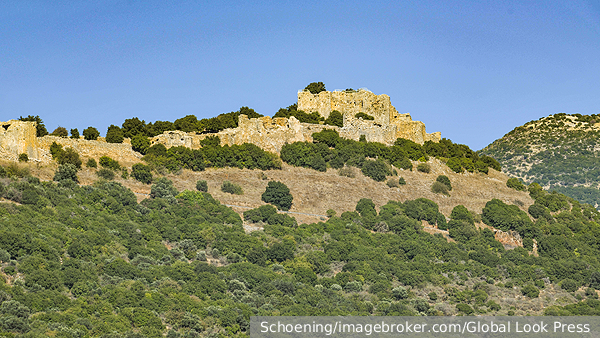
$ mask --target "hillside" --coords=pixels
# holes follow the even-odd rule
[[[572,115],[561,113],[535,120],[516,128],[480,151],[480,154],[492,156],[502,164],[502,170],[510,176],[517,177],[528,183],[536,182],[549,190],[555,190],[566,195],[596,206],[600,205],[600,140],[600,117],[576,114]]]

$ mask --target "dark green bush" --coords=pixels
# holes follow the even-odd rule
[[[19,162],[28,162],[29,160],[28,155],[25,153],[21,153],[23,154],[19,154],[18,159]]]
[[[71,138],[74,139],[78,139],[80,138],[80,134],[77,128],[75,128],[70,130],[71,134]]]
[[[339,127],[343,127],[343,116],[339,111],[335,110],[333,110],[325,121],[324,123],[328,125],[338,126]]]
[[[376,160],[374,161],[370,160],[366,160],[361,169],[362,173],[366,176],[371,178],[376,181],[381,182],[385,180],[387,175],[391,175],[391,171],[388,165],[382,160]]]
[[[452,191],[452,186],[450,181],[448,177],[444,175],[440,175],[436,178],[436,182],[442,183],[443,184],[447,186],[448,190]]]
[[[221,191],[228,193],[237,195],[241,195],[243,194],[243,190],[240,186],[229,181],[224,181],[221,186]]]
[[[398,182],[400,186],[401,185],[405,185],[407,184],[404,178],[402,177],[400,177]]]
[[[201,192],[207,192],[208,190],[208,188],[207,181],[203,180],[198,180],[196,183],[196,189]]]
[[[514,189],[518,191],[525,191],[526,189],[525,185],[520,181],[516,178],[509,178],[506,183],[507,187]]]
[[[266,203],[270,203],[276,206],[278,209],[286,211],[290,209],[293,201],[293,197],[288,187],[284,183],[276,181],[269,181],[265,191],[261,196],[261,200]]]
[[[363,112],[358,112],[360,113],[355,114],[355,118],[362,118],[364,120],[374,120],[374,117]]]
[[[97,139],[100,135],[99,131],[95,128],[90,126],[90,127],[87,128],[83,130],[83,135],[85,140],[97,140]]]
[[[68,132],[66,128],[58,126],[50,135],[54,136],[61,137],[65,138],[68,137]]]
[[[144,155],[147,153],[148,149],[150,146],[150,141],[147,136],[140,134],[136,135],[131,138],[131,145],[133,150],[140,153]]]
[[[144,165],[140,163],[137,163],[132,166],[132,174],[131,172],[132,177],[138,181],[143,182],[141,183],[149,184],[152,182],[153,178],[150,167],[146,165]]]
[[[110,125],[107,130],[106,136],[105,139],[107,143],[123,143],[124,139],[124,134],[120,127],[114,125]]]
[[[101,178],[108,180],[112,180],[115,178],[115,174],[113,170],[106,168],[102,168],[96,172],[96,175]]]
[[[530,298],[535,298],[539,297],[539,293],[540,293],[539,289],[533,285],[529,284],[526,285],[521,288],[521,290],[522,294]]]
[[[94,158],[90,158],[86,163],[86,166],[92,168],[97,168],[97,163],[95,159]]]
[[[78,183],[77,170],[77,168],[72,164],[64,164],[60,165],[55,173],[53,180],[56,181],[60,182],[64,180],[69,180]]]
[[[114,170],[117,170],[121,169],[119,162],[107,156],[103,156],[99,158],[99,163],[102,167]]]

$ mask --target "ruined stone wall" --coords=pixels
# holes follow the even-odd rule
[[[413,121],[409,113],[401,114],[391,105],[390,97],[384,94],[376,95],[370,91],[362,89],[356,92],[337,91],[333,92],[324,91],[318,94],[313,94],[307,91],[298,91],[298,110],[302,110],[308,113],[317,112],[326,119],[333,110],[337,110],[342,113],[344,120],[343,127],[340,131],[340,136],[351,139],[358,140],[360,136],[364,135],[368,141],[379,142],[390,145],[394,143],[397,138],[405,138],[421,144],[427,141],[439,142],[442,136],[439,132],[427,134],[424,123],[417,121]],[[363,112],[374,117],[374,120],[370,121],[354,118],[357,112]]]
[[[392,116],[399,116],[398,111],[391,105],[390,96],[383,94],[377,95],[367,90],[362,89],[356,92],[336,91],[333,92],[325,91],[318,94],[313,94],[308,91],[302,91],[298,92],[298,110],[302,110],[306,112],[319,112],[320,115],[327,118],[333,109],[345,114],[350,114],[353,116],[357,113],[362,112],[374,117],[377,124],[384,125],[389,123]]]
[[[399,114],[391,104],[389,95],[376,95],[366,90],[355,92],[322,92],[314,95],[304,91],[298,93],[298,109],[308,112],[318,111],[323,117],[328,117],[331,111],[337,110],[343,113],[343,128],[319,124],[300,123],[295,117],[285,118],[277,118],[265,117],[249,119],[246,115],[240,115],[237,128],[226,129],[214,134],[188,133],[180,131],[168,131],[151,139],[152,144],[162,143],[168,148],[176,146],[183,146],[194,149],[200,148],[200,141],[210,136],[219,136],[222,145],[252,143],[267,151],[279,153],[285,144],[301,141],[312,141],[312,134],[327,129],[337,130],[341,137],[358,140],[364,135],[367,141],[393,145],[397,138],[405,138],[421,144],[429,140],[437,142],[442,138],[440,132],[427,134],[423,122],[412,120],[410,114]],[[66,147],[71,147],[84,158],[97,158],[107,156],[125,162],[139,162],[142,156],[131,149],[128,138],[123,144],[106,143],[102,137],[95,141],[48,136],[36,138],[36,123],[11,120],[7,122],[0,122],[0,158],[16,161],[20,153],[26,153],[31,160],[44,163],[52,161],[49,149],[53,141]],[[375,119],[371,121],[354,118],[359,111],[372,115]]]
[[[23,153],[27,154],[30,159],[37,159],[39,155],[36,132],[36,123],[29,121],[10,120],[6,122],[0,122],[0,156],[4,159],[14,161],[18,160],[18,156]]]

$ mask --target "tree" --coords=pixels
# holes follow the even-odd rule
[[[387,164],[383,160],[379,159],[374,161],[371,160],[365,161],[361,169],[362,173],[366,176],[371,178],[376,181],[381,182],[385,180],[387,175],[391,174],[390,170]]]
[[[153,178],[150,167],[146,165],[139,163],[137,163],[132,166],[132,174],[131,174],[134,178],[135,179],[141,182],[146,184],[150,184],[151,183]]]
[[[138,135],[133,136],[131,140],[132,149],[144,155],[147,153],[148,149],[150,146],[150,141],[147,136],[146,136],[142,134],[138,134]]]
[[[53,136],[61,137],[65,138],[68,137],[68,132],[66,128],[59,126],[50,134]]]
[[[78,180],[77,173],[77,169],[74,164],[67,163],[69,164],[64,164],[60,165],[55,173],[53,180],[59,182],[65,180],[70,180],[77,183],[79,182]]]
[[[62,165],[63,164],[70,164],[74,165],[77,169],[80,169],[82,164],[82,160],[80,158],[79,154],[71,148],[67,148],[58,154],[57,158],[57,162]]]
[[[292,205],[293,198],[288,187],[284,183],[276,181],[269,181],[265,191],[261,197],[262,201],[275,205],[278,209],[286,211],[290,209]]]
[[[194,115],[188,115],[184,117],[176,120],[175,119],[174,126],[177,130],[180,130],[186,132],[191,132],[200,130],[201,125],[200,123]]]
[[[151,188],[151,192],[150,196],[153,198],[160,198],[173,197],[177,195],[178,193],[177,189],[173,186],[173,182],[167,178],[161,177],[156,182]]]
[[[527,190],[527,189],[524,184],[520,182],[517,178],[509,178],[506,183],[507,187],[514,189],[518,191],[523,191]]]
[[[83,135],[85,140],[97,140],[97,139],[100,135],[100,134],[97,129],[91,126],[83,130]]]
[[[22,117],[22,116],[18,119],[21,121],[29,121],[36,122],[36,136],[38,137],[42,137],[48,135],[48,132],[42,120],[39,116],[35,115],[37,116],[28,115],[27,117]]]
[[[243,193],[243,191],[241,187],[240,186],[229,181],[224,181],[221,186],[221,190],[224,192],[237,195],[242,195]]]
[[[90,158],[86,163],[86,166],[92,168],[97,168],[97,163],[95,159],[94,158]]]
[[[325,86],[323,82],[313,82],[311,83],[305,87],[305,90],[307,90],[313,94],[317,94],[326,90]]]
[[[124,136],[123,132],[120,127],[114,125],[110,125],[108,128],[105,139],[107,143],[123,143],[124,137]]]
[[[363,217],[374,217],[378,214],[375,208],[375,205],[371,199],[363,198],[361,199],[360,199],[355,208],[356,211]]]
[[[339,111],[335,110],[333,110],[325,121],[324,123],[328,125],[338,126],[339,127],[343,127],[343,116]]]
[[[80,137],[80,136],[79,132],[77,128],[75,128],[70,130],[71,134],[71,138],[74,139],[79,139]]]
[[[207,192],[208,190],[207,181],[203,180],[198,180],[196,184],[196,189],[201,192]]]
[[[141,121],[136,117],[130,119],[126,119],[122,125],[122,130],[125,138],[132,138],[137,135],[146,135],[146,125],[145,121]]]

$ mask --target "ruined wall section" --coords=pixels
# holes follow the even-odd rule
[[[26,153],[30,159],[36,159],[39,157],[38,150],[38,146],[36,132],[36,123],[29,121],[10,120],[6,122],[0,122],[0,156],[4,159],[17,162],[19,154]]]
[[[73,139],[47,135],[38,139],[38,151],[39,155],[38,160],[43,163],[49,163],[52,159],[49,149],[52,143],[55,142],[63,146],[63,149],[67,148],[71,148],[77,152],[82,159],[91,158],[97,159],[103,156],[108,156],[122,163],[137,163],[141,161],[141,154],[132,150],[129,139],[125,139],[124,143],[107,143],[102,137],[97,140]]]
[[[322,116],[327,118],[333,110],[339,111],[344,115],[348,114],[353,117],[357,113],[362,112],[372,116],[375,118],[374,122],[381,125],[389,124],[391,117],[400,115],[395,108],[391,104],[390,96],[383,94],[377,95],[367,90],[362,89],[356,92],[338,91],[331,92],[325,91],[317,94],[313,94],[308,91],[302,91],[298,92],[298,110],[302,110],[308,113],[317,111]]]

